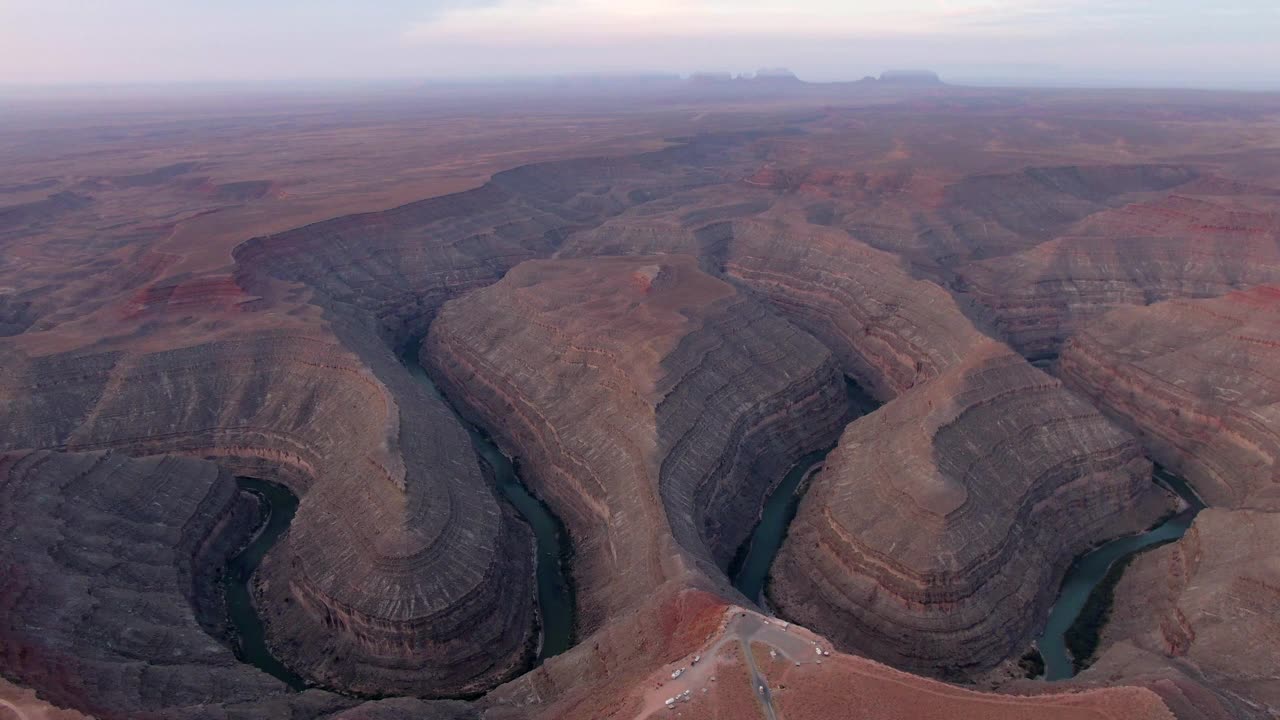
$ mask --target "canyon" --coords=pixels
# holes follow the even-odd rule
[[[915,671],[956,680],[996,665],[1028,644],[1035,624],[1053,602],[1058,580],[1072,559],[1100,538],[1142,528],[1137,509],[1150,487],[1150,467],[1135,440],[1021,358],[992,342],[989,348],[847,427],[806,496],[777,561],[767,597],[783,616],[830,636],[840,647]]]
[[[1280,98],[1264,94],[1017,90],[896,81],[823,85],[772,77],[613,94],[568,89],[487,103],[434,90],[418,95],[271,100],[267,105],[155,101],[142,113],[31,103],[0,134],[0,568],[0,699],[22,717],[73,711],[105,718],[410,718],[876,717],[1151,718],[1266,717],[1275,710],[1271,557],[1276,476],[1280,273]],[[1092,665],[1068,682],[1013,680],[1011,666],[1033,646],[1072,560],[1100,543],[1146,528],[1181,506],[1151,480],[1153,460],[1186,479],[1208,505],[1181,540],[1135,556],[1119,581]],[[297,511],[245,584],[270,656],[300,680],[299,689],[240,659],[222,576],[277,508],[236,484],[239,476],[277,484],[297,498]],[[760,599],[739,593],[727,575],[775,492],[795,493],[799,503]],[[514,481],[561,524],[568,546],[549,553],[501,483]],[[564,571],[571,600],[554,653],[540,571],[548,562]],[[849,386],[873,400],[877,410],[851,408]]]
[[[1280,447],[1280,425],[1276,422],[1280,383],[1274,371],[1280,331],[1280,290],[1269,284],[1208,299],[1183,299],[1112,310],[1091,323],[1066,343],[1060,365],[1065,381],[1143,437],[1153,457],[1184,475],[1211,507],[1200,514],[1182,539],[1138,556],[1117,585],[1109,623],[1103,628],[1096,664],[1081,677],[1132,678],[1147,682],[1198,682],[1211,689],[1224,716],[1274,715],[1280,701],[1270,680],[1277,666],[1272,640],[1280,629],[1274,620],[1275,578],[1269,551],[1276,528],[1277,451]]]
[[[832,443],[846,415],[843,381],[831,356],[823,347],[723,281],[701,272],[691,256],[668,255],[526,262],[513,268],[500,282],[446,304],[432,326],[423,349],[443,387],[528,468],[530,487],[558,511],[575,539],[575,574],[584,633],[598,628],[606,618],[644,598],[647,590],[691,574],[718,581],[767,491],[802,455]]]

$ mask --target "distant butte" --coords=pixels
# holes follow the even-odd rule
[[[937,73],[929,70],[900,70],[886,70],[879,75],[879,81],[886,83],[920,85],[941,85],[942,81]]]

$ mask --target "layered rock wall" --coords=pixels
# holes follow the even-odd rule
[[[323,303],[353,305],[374,315],[401,340],[420,334],[442,302],[498,280],[508,269],[525,260],[552,254],[572,231],[597,225],[628,207],[720,180],[719,175],[704,168],[700,161],[715,141],[695,141],[666,150],[622,158],[591,158],[523,166],[496,174],[488,183],[476,189],[417,202],[388,210],[340,217],[271,236],[255,238],[236,248],[237,269],[246,287],[259,287],[266,277],[305,284]]]
[[[956,287],[992,310],[999,331],[1025,356],[1053,356],[1071,333],[1111,308],[1123,305],[1143,305],[1167,299],[1214,297],[1262,283],[1280,283],[1280,214],[1240,208],[1213,201],[1177,195],[1099,213],[1071,227],[1064,235],[1021,253],[975,263],[960,269]]]
[[[913,671],[957,679],[995,665],[1026,644],[1052,602],[1061,576],[1072,559],[1112,529],[1149,486],[1150,464],[1133,438],[999,343],[991,342],[960,364],[849,426],[807,493],[775,564],[769,596],[781,615],[827,634],[843,647]]]
[[[929,281],[912,279],[896,257],[863,245],[841,231],[781,222],[743,221],[733,224],[726,246],[724,269],[726,274],[767,298],[791,320],[821,340],[835,354],[848,374],[883,401],[933,378],[987,340],[967,317],[963,308],[941,287]]]
[[[255,527],[255,505],[243,503],[231,475],[210,463],[172,456],[135,459],[109,452],[71,453],[21,452],[0,455],[0,575],[0,654],[7,677],[41,689],[41,696],[54,704],[84,709],[101,717],[123,718],[205,704],[246,702],[289,692],[281,682],[241,662],[207,632],[220,616],[221,592],[208,576]]]
[[[500,283],[447,304],[432,327],[422,353],[445,391],[498,436],[499,444],[519,456],[524,477],[566,522],[573,537],[582,626],[595,630],[607,612],[632,607],[665,581],[691,572],[729,593],[720,571],[752,525],[765,493],[800,455],[831,443],[845,415],[844,389],[836,364],[820,345],[726,283],[701,272],[692,256],[659,256],[528,262],[516,267]]]
[[[223,466],[287,483],[303,498],[289,535],[272,553],[257,579],[271,643],[284,663],[316,681],[361,691],[451,694],[475,691],[511,675],[527,662],[533,640],[532,550],[528,530],[500,506],[483,480],[466,433],[441,402],[418,387],[380,344],[365,341],[368,363],[329,340],[266,333],[245,339],[156,352],[13,358],[0,393],[5,447],[78,451],[112,449],[136,455],[178,453],[216,459]]]
[[[1280,509],[1280,331],[1280,287],[1264,286],[1214,299],[1169,301],[1144,308],[1119,308],[1087,326],[1067,343],[1061,358],[1059,373],[1066,383],[1137,433],[1157,460],[1187,479],[1210,505]]]
[[[1138,651],[1210,689],[1213,703],[1229,708],[1232,717],[1264,719],[1280,714],[1280,683],[1275,680],[1280,657],[1276,642],[1280,641],[1280,572],[1273,553],[1280,536],[1280,513],[1212,508],[1200,513],[1182,540],[1137,556],[1118,585],[1102,641],[1108,649],[1082,678],[1139,681],[1151,670],[1142,664],[1123,661]]]

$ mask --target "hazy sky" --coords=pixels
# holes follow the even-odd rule
[[[786,66],[810,80],[853,79],[891,67],[934,68],[953,78],[1015,78],[1072,83],[1280,87],[1280,0],[597,0],[0,0],[0,84],[396,78],[447,78],[653,71],[686,73],[695,70],[751,71],[758,67]]]

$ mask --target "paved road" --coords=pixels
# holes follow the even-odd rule
[[[727,643],[737,643],[743,654],[751,685],[749,690],[756,699],[766,720],[779,720],[772,702],[772,692],[751,651],[752,642],[776,652],[775,660],[797,665],[822,662],[821,650],[814,652],[824,641],[806,629],[764,616],[754,611],[743,608],[737,610],[728,622],[724,632],[715,642],[701,651],[705,661],[694,664],[691,659],[683,663],[679,678],[663,678],[658,687],[648,693],[648,699],[636,718],[666,717],[670,709],[664,706],[664,700],[687,690],[698,692],[713,681],[717,666],[716,658]],[[678,713],[681,706],[677,704],[674,708]]]
[[[772,705],[771,691],[765,679],[758,669],[756,665],[754,656],[746,639],[739,639],[740,645],[745,656],[750,674],[752,691],[761,706],[766,720],[777,720],[777,716]]]

